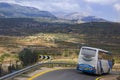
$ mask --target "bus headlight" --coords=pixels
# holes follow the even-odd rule
[[[92,68],[88,68],[91,70],[95,70],[95,67],[90,67]]]
[[[93,68],[89,68],[89,70],[93,70]]]

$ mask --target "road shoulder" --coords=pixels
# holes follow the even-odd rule
[[[30,77],[28,80],[32,80],[37,77],[49,72],[62,69],[64,68],[55,68],[53,69],[46,70],[42,72],[40,72]]]
[[[107,76],[103,76],[96,79],[97,80],[120,80],[119,76],[120,78],[120,75],[109,75]]]

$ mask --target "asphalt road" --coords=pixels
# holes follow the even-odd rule
[[[62,70],[57,70],[50,72],[47,73],[37,77],[34,79],[32,80],[94,80],[99,76],[87,74],[79,72],[78,72],[74,69],[64,69]]]

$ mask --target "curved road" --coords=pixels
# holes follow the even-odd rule
[[[34,79],[32,80],[94,80],[99,76],[94,75],[86,74],[78,72],[74,69],[63,69],[61,70],[57,70],[50,72],[47,73],[37,77]]]

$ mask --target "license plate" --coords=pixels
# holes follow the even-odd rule
[[[85,68],[85,70],[89,70],[89,68]]]

